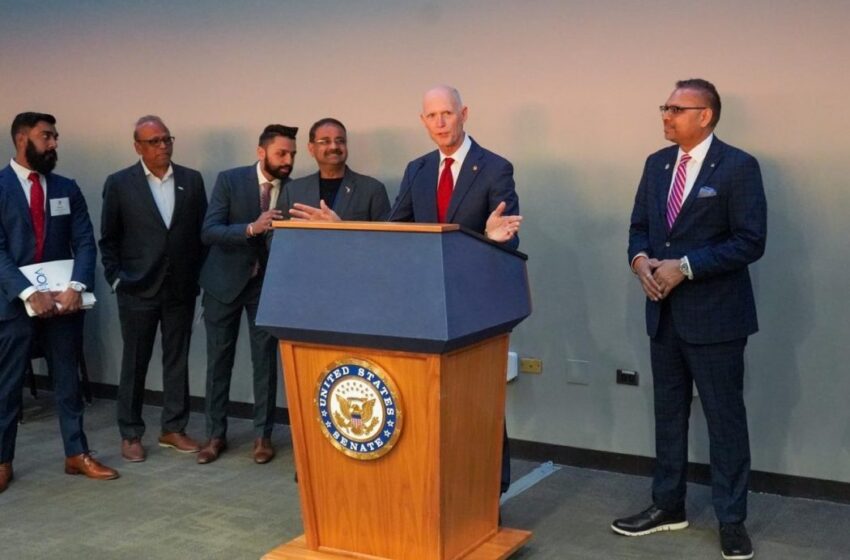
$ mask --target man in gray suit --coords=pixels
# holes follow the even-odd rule
[[[274,219],[282,219],[282,212],[275,207],[283,186],[289,179],[296,152],[295,139],[297,128],[274,124],[266,127],[259,138],[257,163],[224,171],[219,174],[213,190],[201,234],[203,243],[211,247],[201,272],[200,283],[204,291],[203,301],[207,339],[207,377],[205,409],[208,441],[198,454],[197,463],[205,464],[216,460],[226,447],[227,408],[237,340],[243,310],[247,313],[253,371],[254,415],[255,438],[252,457],[259,464],[267,463],[275,455],[271,442],[277,386],[276,341],[268,332],[257,327],[255,322],[268,254],[266,236]]]
[[[309,151],[316,161],[319,169],[317,173],[297,179],[288,184],[283,195],[279,199],[277,207],[288,217],[288,210],[295,204],[304,204],[314,207],[325,207],[333,210],[342,220],[363,221],[384,221],[391,210],[385,186],[374,178],[356,173],[346,165],[348,155],[346,127],[339,120],[332,118],[323,118],[312,125],[309,132]]]

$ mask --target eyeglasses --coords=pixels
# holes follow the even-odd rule
[[[660,105],[659,109],[662,115],[669,113],[672,117],[680,114],[684,111],[689,110],[702,110],[708,108],[703,106],[695,107],[685,107],[674,105]]]
[[[333,144],[344,146],[347,144],[347,140],[344,138],[337,138],[333,139],[327,138],[323,138],[312,141],[312,143],[323,147],[332,145]]]
[[[165,137],[160,137],[149,139],[144,140],[140,139],[136,140],[138,142],[142,144],[146,144],[151,147],[156,147],[162,144],[166,146],[170,146],[174,143],[175,137],[171,136],[167,136]]]

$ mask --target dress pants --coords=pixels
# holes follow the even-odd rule
[[[693,344],[683,341],[677,334],[669,303],[664,302],[657,335],[650,341],[653,376],[656,442],[656,461],[653,485],[653,502],[660,509],[673,511],[684,508],[687,476],[689,418],[695,382],[709,430],[712,500],[717,518],[722,523],[737,523],[746,520],[750,457],[746,412],[743,397],[744,354],[747,338],[712,344]]]
[[[176,294],[171,284],[173,280],[167,278],[157,296],[145,298],[122,292],[119,284],[117,296],[123,343],[122,361],[117,404],[117,417],[120,434],[123,439],[141,438],[146,430],[142,414],[146,378],[158,327],[161,328],[163,405],[161,420],[161,432],[184,432],[189,419],[190,409],[188,358],[196,296],[187,297]]]
[[[239,296],[232,303],[224,303],[205,292],[203,300],[205,322],[207,337],[207,374],[205,410],[208,438],[225,438],[227,429],[227,407],[237,342],[243,309],[247,314],[253,374],[254,412],[254,428],[256,437],[270,437],[273,428],[277,382],[277,340],[265,330],[257,327],[255,322],[262,283],[262,274],[251,280]]]
[[[500,483],[500,493],[503,494],[507,491],[510,485],[511,472],[510,467],[510,454],[508,438],[505,425],[503,433],[503,444]]]
[[[69,457],[89,451],[83,428],[83,405],[79,389],[79,365],[82,346],[83,312],[46,319],[31,319],[23,312],[16,317],[0,324],[0,463],[13,461],[18,416],[22,406],[23,380],[27,362],[30,358],[33,343],[38,344],[42,350],[51,376],[65,455]]]

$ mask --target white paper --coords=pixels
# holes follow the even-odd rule
[[[44,262],[24,266],[19,269],[38,291],[62,292],[67,288],[70,282],[74,263],[72,259]],[[82,309],[91,309],[96,303],[95,295],[91,292],[82,292]],[[36,316],[29,303],[25,301],[25,306],[29,316]]]

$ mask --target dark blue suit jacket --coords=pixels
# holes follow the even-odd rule
[[[748,265],[763,256],[766,240],[766,204],[759,164],[754,157],[714,137],[699,174],[670,232],[666,224],[667,198],[676,161],[678,145],[666,148],[648,156],[638,189],[631,218],[628,253],[630,262],[641,251],[656,259],[679,259],[687,255],[694,280],[685,279],[667,296],[677,333],[686,342],[700,344],[724,342],[748,336],[758,330],[756,311]],[[646,325],[649,336],[654,337],[657,331],[662,303],[646,300]]]
[[[71,280],[85,284],[88,291],[93,291],[96,256],[96,245],[85,199],[75,181],[52,173],[46,176],[46,190],[45,237],[43,261],[74,259],[74,266]],[[22,266],[32,264],[35,252],[35,239],[27,199],[12,166],[8,165],[0,171],[0,295],[0,320],[7,320],[25,311],[18,294],[32,285],[18,269]],[[51,200],[67,198],[70,208],[70,214],[51,216]]]
[[[245,235],[248,224],[256,220],[261,213],[258,177],[255,164],[222,171],[217,178],[208,206],[201,233],[201,241],[210,247],[208,255],[201,269],[200,284],[205,291],[223,303],[232,303],[247,285],[257,262],[264,268],[268,257],[266,236],[260,235],[250,238]],[[284,190],[285,180],[280,187]]]
[[[472,139],[472,145],[463,163],[453,191],[446,217],[447,222],[461,225],[483,235],[489,215],[502,200],[506,202],[505,215],[519,215],[519,205],[514,182],[512,164],[500,156],[483,148]],[[406,168],[395,204],[390,214],[390,220],[426,223],[438,222],[436,196],[440,158],[439,151],[435,150],[410,162]],[[504,245],[515,249],[520,242],[517,236]]]

